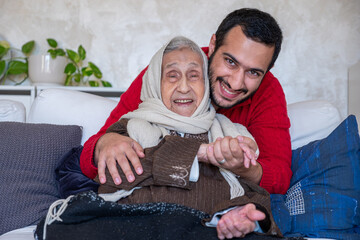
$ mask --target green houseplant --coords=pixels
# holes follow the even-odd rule
[[[70,62],[65,67],[64,71],[66,75],[65,86],[77,86],[86,84],[86,82],[93,87],[97,87],[102,85],[104,87],[112,87],[111,83],[102,79],[102,72],[94,63],[89,61],[87,66],[83,64],[86,57],[86,51],[81,44],[76,51],[70,49],[66,49],[58,48],[58,42],[54,39],[48,38],[47,41],[50,47],[48,52],[54,59],[58,56],[63,56],[67,57]],[[90,78],[95,76],[95,80]]]
[[[54,58],[58,56],[62,56],[68,59],[69,61],[64,70],[66,75],[65,86],[78,86],[87,84],[92,87],[97,87],[101,86],[106,87],[112,87],[111,83],[102,79],[102,72],[94,63],[89,61],[86,66],[84,63],[86,56],[86,51],[82,45],[79,46],[77,51],[66,49],[58,48],[58,44],[56,40],[50,38],[46,39],[50,47],[47,52]],[[32,52],[35,46],[35,41],[32,40],[24,44],[21,48],[21,50],[10,47],[10,44],[6,41],[0,41],[0,83],[4,84],[6,78],[13,80],[7,76],[15,75],[22,76],[22,80],[18,81],[15,81],[16,85],[23,83],[29,76],[28,69],[28,59]],[[17,57],[9,57],[10,50],[21,54],[23,56]]]
[[[6,69],[6,65],[7,63],[5,58],[8,54],[9,53],[10,45],[7,41],[0,41],[0,77],[2,77]]]
[[[28,77],[28,58],[31,54],[36,43],[32,40],[22,45],[21,50],[14,48],[10,47],[10,44],[6,41],[0,41],[0,81],[3,85],[6,78],[10,75],[23,75],[22,80],[18,81],[20,82],[15,81],[17,86],[18,85],[25,81]],[[21,54],[23,56],[11,57],[7,59],[5,57],[11,50]],[[12,80],[11,78],[8,79]]]

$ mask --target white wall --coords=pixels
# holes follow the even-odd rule
[[[229,0],[225,1],[213,0],[185,0],[181,1],[151,0],[83,0],[79,1],[67,0],[0,0],[0,38],[8,40],[13,46],[18,47],[31,39],[37,42],[37,52],[43,52],[47,50],[46,38],[56,38],[62,47],[76,49],[80,43],[86,48],[88,55],[87,59],[98,65],[104,73],[104,79],[112,82],[115,87],[127,88],[140,71],[147,65],[151,57],[161,45],[174,36],[183,35],[191,38],[202,46],[206,46],[221,20],[231,11],[243,7],[254,7],[268,12],[276,18],[283,30],[284,36],[283,49],[272,72],[278,77],[285,91],[288,103],[304,100],[317,99],[329,100],[339,108],[344,118],[347,112],[347,69],[360,60],[360,0]]]
[[[352,66],[349,70],[349,75],[348,73],[349,79],[348,94],[349,98],[348,105],[348,113],[351,114],[355,115],[357,118],[358,123],[360,123],[360,60],[356,65]]]

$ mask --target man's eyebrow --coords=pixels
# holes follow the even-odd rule
[[[241,65],[237,59],[235,57],[228,53],[222,53],[225,55],[229,57],[230,58],[232,58],[230,59],[236,63],[236,64]],[[250,70],[255,71],[262,72],[260,73],[265,74],[265,71],[261,69],[257,68],[250,68]],[[248,68],[250,67],[244,66]]]

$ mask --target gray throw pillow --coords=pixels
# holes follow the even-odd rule
[[[82,134],[82,130],[81,126],[69,125],[33,124],[27,123],[5,122],[0,122],[0,235],[9,231],[38,223],[41,218],[45,216],[50,205],[55,201],[59,199],[59,193],[55,177],[55,170],[59,163],[63,154],[68,152],[72,148],[80,145]]]

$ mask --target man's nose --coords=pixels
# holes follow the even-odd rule
[[[228,78],[228,84],[230,85],[231,89],[236,91],[237,90],[243,89],[244,87],[245,76],[245,72],[244,70],[240,70],[235,72]]]

